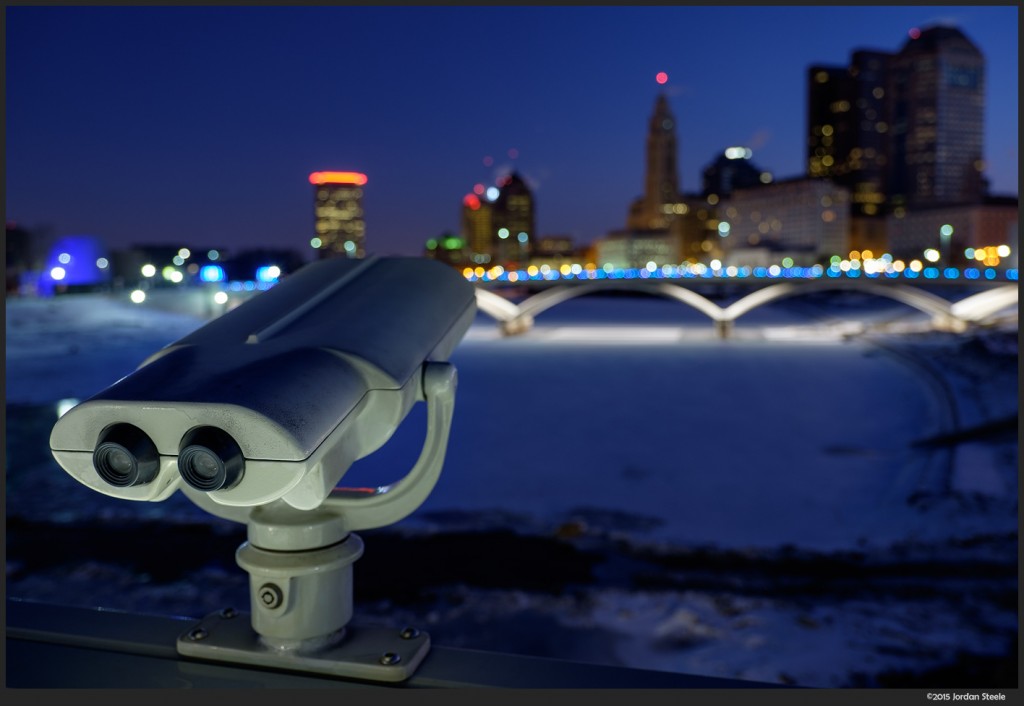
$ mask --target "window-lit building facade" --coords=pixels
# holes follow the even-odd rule
[[[361,258],[365,256],[365,222],[362,204],[363,188],[367,181],[366,175],[356,172],[313,172],[308,179],[314,187],[314,234],[310,242],[320,259],[335,257]]]
[[[854,52],[849,67],[811,66],[808,76],[807,175],[814,178],[828,178],[848,188],[851,193],[851,216],[861,218],[882,218],[885,213],[887,174],[890,168],[889,141],[890,126],[887,96],[891,54],[862,50]]]
[[[581,259],[577,252],[571,237],[566,235],[550,235],[538,238],[534,243],[529,261],[531,265],[539,267],[545,265],[556,268],[564,264],[573,264]]]
[[[890,76],[893,169],[890,192],[895,205],[910,208],[979,202],[985,193],[982,172],[985,73],[984,56],[960,30],[952,27],[938,26],[915,32],[893,59]]]
[[[898,54],[864,50],[853,52],[849,67],[811,66],[808,71],[807,132],[807,176],[828,179],[848,188],[851,194],[851,216],[861,221],[858,229],[866,240],[878,238],[878,224],[885,215],[910,209],[979,202],[985,194],[982,154],[984,107],[984,56],[957,28],[940,26],[913,31]]]
[[[664,229],[646,230],[626,229],[612,232],[606,237],[596,242],[595,263],[600,267],[610,265],[615,268],[643,268],[652,262],[659,267],[668,264],[678,264],[684,259],[681,237]]]
[[[906,260],[923,259],[925,251],[931,249],[939,254],[939,264],[957,266],[981,266],[985,264],[981,249],[1008,246],[1014,260],[1005,255],[999,262],[988,265],[1016,263],[1019,235],[1018,199],[1010,197],[994,197],[977,204],[955,205],[909,210],[902,216],[893,215],[886,219],[891,255]]]
[[[492,227],[494,231],[493,247],[494,263],[507,267],[517,267],[528,262],[531,250],[531,243],[535,236],[535,222],[534,199],[528,186],[518,173],[514,172],[500,181],[498,196],[493,204]]]
[[[779,251],[807,252],[812,259],[825,263],[830,256],[848,252],[850,215],[850,197],[848,189],[825,179],[798,178],[778,181],[757,188],[736,190],[729,199],[719,202],[717,228],[722,235],[721,246],[727,252],[759,247]]]
[[[469,193],[462,200],[462,236],[466,244],[470,259],[477,265],[485,265],[491,262],[495,254],[494,247],[495,230],[493,216],[494,211],[491,203],[476,193]]]

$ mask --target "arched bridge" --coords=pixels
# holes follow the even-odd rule
[[[971,325],[981,323],[1005,308],[1016,305],[1018,300],[1018,285],[1004,285],[971,295],[958,302],[952,303],[921,288],[905,284],[885,283],[868,280],[845,280],[833,279],[774,283],[746,295],[724,308],[683,285],[668,281],[606,279],[553,287],[536,294],[517,304],[489,290],[477,287],[477,308],[497,320],[506,335],[522,333],[532,328],[536,316],[554,306],[578,297],[610,290],[643,292],[674,299],[707,315],[722,338],[728,337],[736,320],[744,314],[773,301],[814,291],[852,289],[896,300],[930,315],[933,328],[950,331],[963,331]]]

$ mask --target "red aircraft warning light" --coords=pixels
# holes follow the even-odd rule
[[[310,183],[314,185],[330,184],[351,185],[360,186],[366,184],[368,178],[365,174],[354,172],[323,171],[310,173],[309,179]]]

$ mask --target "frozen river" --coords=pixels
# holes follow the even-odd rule
[[[434,548],[438,565],[453,557],[439,538],[478,537],[479,549],[425,582],[424,593],[404,603],[369,591],[360,609],[365,616],[424,624],[445,644],[544,654],[555,643],[573,646],[565,657],[713,675],[827,686],[868,685],[969,660],[1000,665],[1016,635],[1016,569],[1017,526],[1016,331],[959,337],[942,334],[842,336],[848,322],[915,321],[916,315],[904,306],[851,293],[810,297],[767,307],[744,317],[733,340],[717,340],[705,318],[672,302],[634,297],[585,297],[541,315],[533,332],[505,339],[483,315],[451,358],[460,372],[457,404],[446,466],[438,485],[420,510],[393,529],[369,534],[367,556],[357,566],[357,582],[378,537],[382,555],[420,544]],[[72,482],[47,457],[46,436],[59,400],[82,399],[130,371],[144,356],[202,324],[200,320],[86,296],[54,301],[7,302],[8,518],[51,527],[148,521],[218,525],[179,496],[147,507],[98,496]],[[189,603],[170,600],[169,581],[138,580],[138,569],[114,561],[39,565],[19,556],[16,542],[9,556],[9,594],[147,610],[188,610]],[[362,486],[395,480],[414,462],[425,429],[423,409],[417,409],[384,448],[354,466],[341,484]],[[222,567],[190,567],[222,590],[207,593],[210,600],[237,595],[242,574],[226,556]],[[124,588],[82,593],[83,573]],[[569,573],[562,551],[584,561],[579,575]],[[518,624],[519,643],[498,640],[499,631]],[[956,599],[967,586],[980,596],[966,607]],[[963,567],[982,566],[978,587]],[[529,551],[509,539],[543,542]],[[193,615],[222,606],[202,604]],[[516,566],[505,574],[494,563]]]

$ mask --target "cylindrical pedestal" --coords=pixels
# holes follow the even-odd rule
[[[266,646],[274,649],[310,652],[330,646],[343,636],[343,629],[352,617],[352,564],[363,554],[363,542],[356,534],[349,534],[345,540],[323,548],[298,551],[274,551],[262,549],[247,542],[241,545],[236,554],[236,561],[250,576],[250,594],[252,614],[252,626]]]

